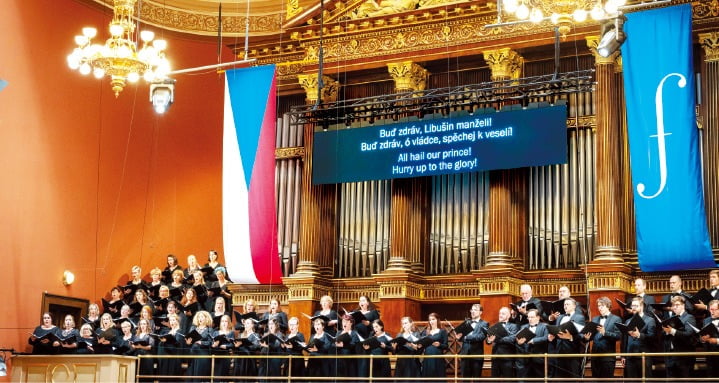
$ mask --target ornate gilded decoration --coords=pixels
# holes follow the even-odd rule
[[[709,1],[703,0],[699,1],[692,1],[693,18],[694,20],[701,19],[705,19],[715,17],[719,17],[719,0],[711,0]]]
[[[483,54],[491,70],[493,81],[498,81],[510,79],[517,79],[520,77],[524,60],[518,53],[508,48],[502,48],[500,49],[484,51]]]
[[[308,103],[313,103],[317,101],[318,74],[301,74],[297,76],[301,87],[305,90]],[[322,89],[322,102],[324,103],[336,101],[337,96],[340,84],[333,79],[327,76],[322,77],[324,86]]]
[[[586,40],[587,46],[593,55],[595,59],[596,65],[610,65],[615,63],[617,59],[620,55],[620,51],[617,50],[607,57],[604,57],[599,54],[597,50],[600,40],[600,36],[596,35],[586,36]]]
[[[632,291],[633,279],[630,275],[622,273],[590,273],[587,278],[587,287],[590,291],[603,290],[610,290],[614,291],[617,290],[627,292]]]
[[[711,32],[709,33],[702,33],[698,34],[699,41],[704,49],[706,62],[714,62],[719,61],[719,32]]]
[[[303,9],[299,4],[299,0],[287,0],[287,8],[286,19],[290,19],[303,11]]]
[[[381,0],[377,1],[373,0],[367,0],[359,6],[354,12],[350,13],[350,17],[354,19],[394,14],[416,9],[420,0]]]
[[[218,29],[217,13],[202,13],[190,10],[167,7],[162,4],[157,4],[147,1],[140,2],[141,8],[139,13],[144,23],[160,26],[165,29],[200,35],[216,36]],[[255,35],[268,35],[280,33],[284,15],[280,13],[263,15],[250,15],[250,34]],[[223,36],[243,36],[245,33],[246,15],[235,14],[222,17]]]
[[[285,147],[281,148],[275,148],[275,159],[277,160],[297,158],[304,158],[306,152],[304,147]]]
[[[526,25],[513,25],[505,27],[487,29],[482,26],[496,21],[492,16],[485,16],[437,21],[432,21],[428,23],[394,27],[391,32],[378,28],[374,31],[368,23],[364,32],[361,25],[356,33],[340,32],[334,34],[325,35],[324,46],[324,57],[325,63],[365,59],[387,55],[398,55],[403,53],[442,48],[443,49],[474,45],[484,42],[495,41],[500,37],[510,39],[535,33],[551,33],[551,25],[530,27]],[[304,61],[316,61],[319,41],[313,36],[307,40],[300,43],[305,50]],[[311,36],[302,36],[296,33],[294,37],[301,40]]]
[[[411,61],[403,61],[405,62],[389,63],[387,64],[388,70],[395,83],[395,89],[397,92],[416,91],[420,91],[426,89],[426,82],[429,75],[429,72],[418,64]]]

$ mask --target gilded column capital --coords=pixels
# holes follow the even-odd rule
[[[316,102],[318,97],[317,91],[318,85],[318,74],[298,74],[298,80],[300,85],[305,91],[308,104],[312,104]],[[340,84],[340,83],[327,76],[323,76],[322,101],[324,103],[336,101]]]
[[[586,39],[587,46],[592,54],[594,55],[596,65],[608,65],[615,64],[617,60],[620,55],[620,51],[618,50],[612,53],[610,56],[606,57],[601,56],[598,52],[598,47],[601,37],[602,36],[595,35],[591,36],[587,36]]]
[[[508,48],[500,48],[502,49],[484,51],[483,53],[485,61],[488,63],[491,71],[491,77],[493,81],[498,81],[510,79],[518,79],[521,75],[524,59],[516,52]]]
[[[389,73],[395,83],[395,89],[398,92],[413,91],[420,91],[426,89],[426,83],[429,73],[428,71],[418,64],[411,61],[402,61],[404,62],[388,63],[387,65]]]
[[[699,41],[704,49],[705,53],[705,62],[715,62],[719,61],[719,32],[710,32],[708,33],[702,33],[698,34]]]

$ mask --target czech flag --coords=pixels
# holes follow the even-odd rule
[[[282,275],[278,251],[275,196],[275,186],[276,82],[274,65],[229,70],[226,72],[223,154],[223,233],[225,258],[230,279],[235,283],[258,284],[280,284]]]

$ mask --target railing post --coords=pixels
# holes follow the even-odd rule
[[[646,382],[646,355],[643,351],[642,354],[641,358],[642,364],[642,382]]]
[[[548,353],[544,353],[544,377],[545,377],[544,381],[547,382],[548,382],[549,375],[548,366]]]

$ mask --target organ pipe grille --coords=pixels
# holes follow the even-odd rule
[[[594,199],[595,181],[595,152],[594,133],[589,125],[581,123],[578,117],[593,114],[592,92],[579,92],[568,97],[568,114],[576,123],[568,129],[568,164],[537,167],[531,167],[529,173],[529,202],[528,221],[529,253],[526,260],[528,269],[576,268],[593,258],[596,232]]]
[[[387,180],[379,180],[341,184],[339,202],[339,243],[338,256],[335,262],[335,276],[340,278],[351,277],[365,277],[383,271],[387,266],[389,259],[390,222],[391,204],[391,182]]]
[[[484,263],[488,250],[488,215],[489,181],[488,172],[468,173],[437,176],[432,177],[431,227],[430,240],[430,256],[425,266],[427,274],[434,275],[452,273],[463,273],[479,269]]]
[[[300,205],[302,174],[302,157],[298,155],[277,158],[275,168],[278,241],[279,258],[282,263],[283,276],[287,276],[295,272],[298,261],[300,214]],[[276,148],[298,148],[303,146],[303,133],[300,125],[289,124],[290,118],[286,115],[277,119],[276,136]]]

